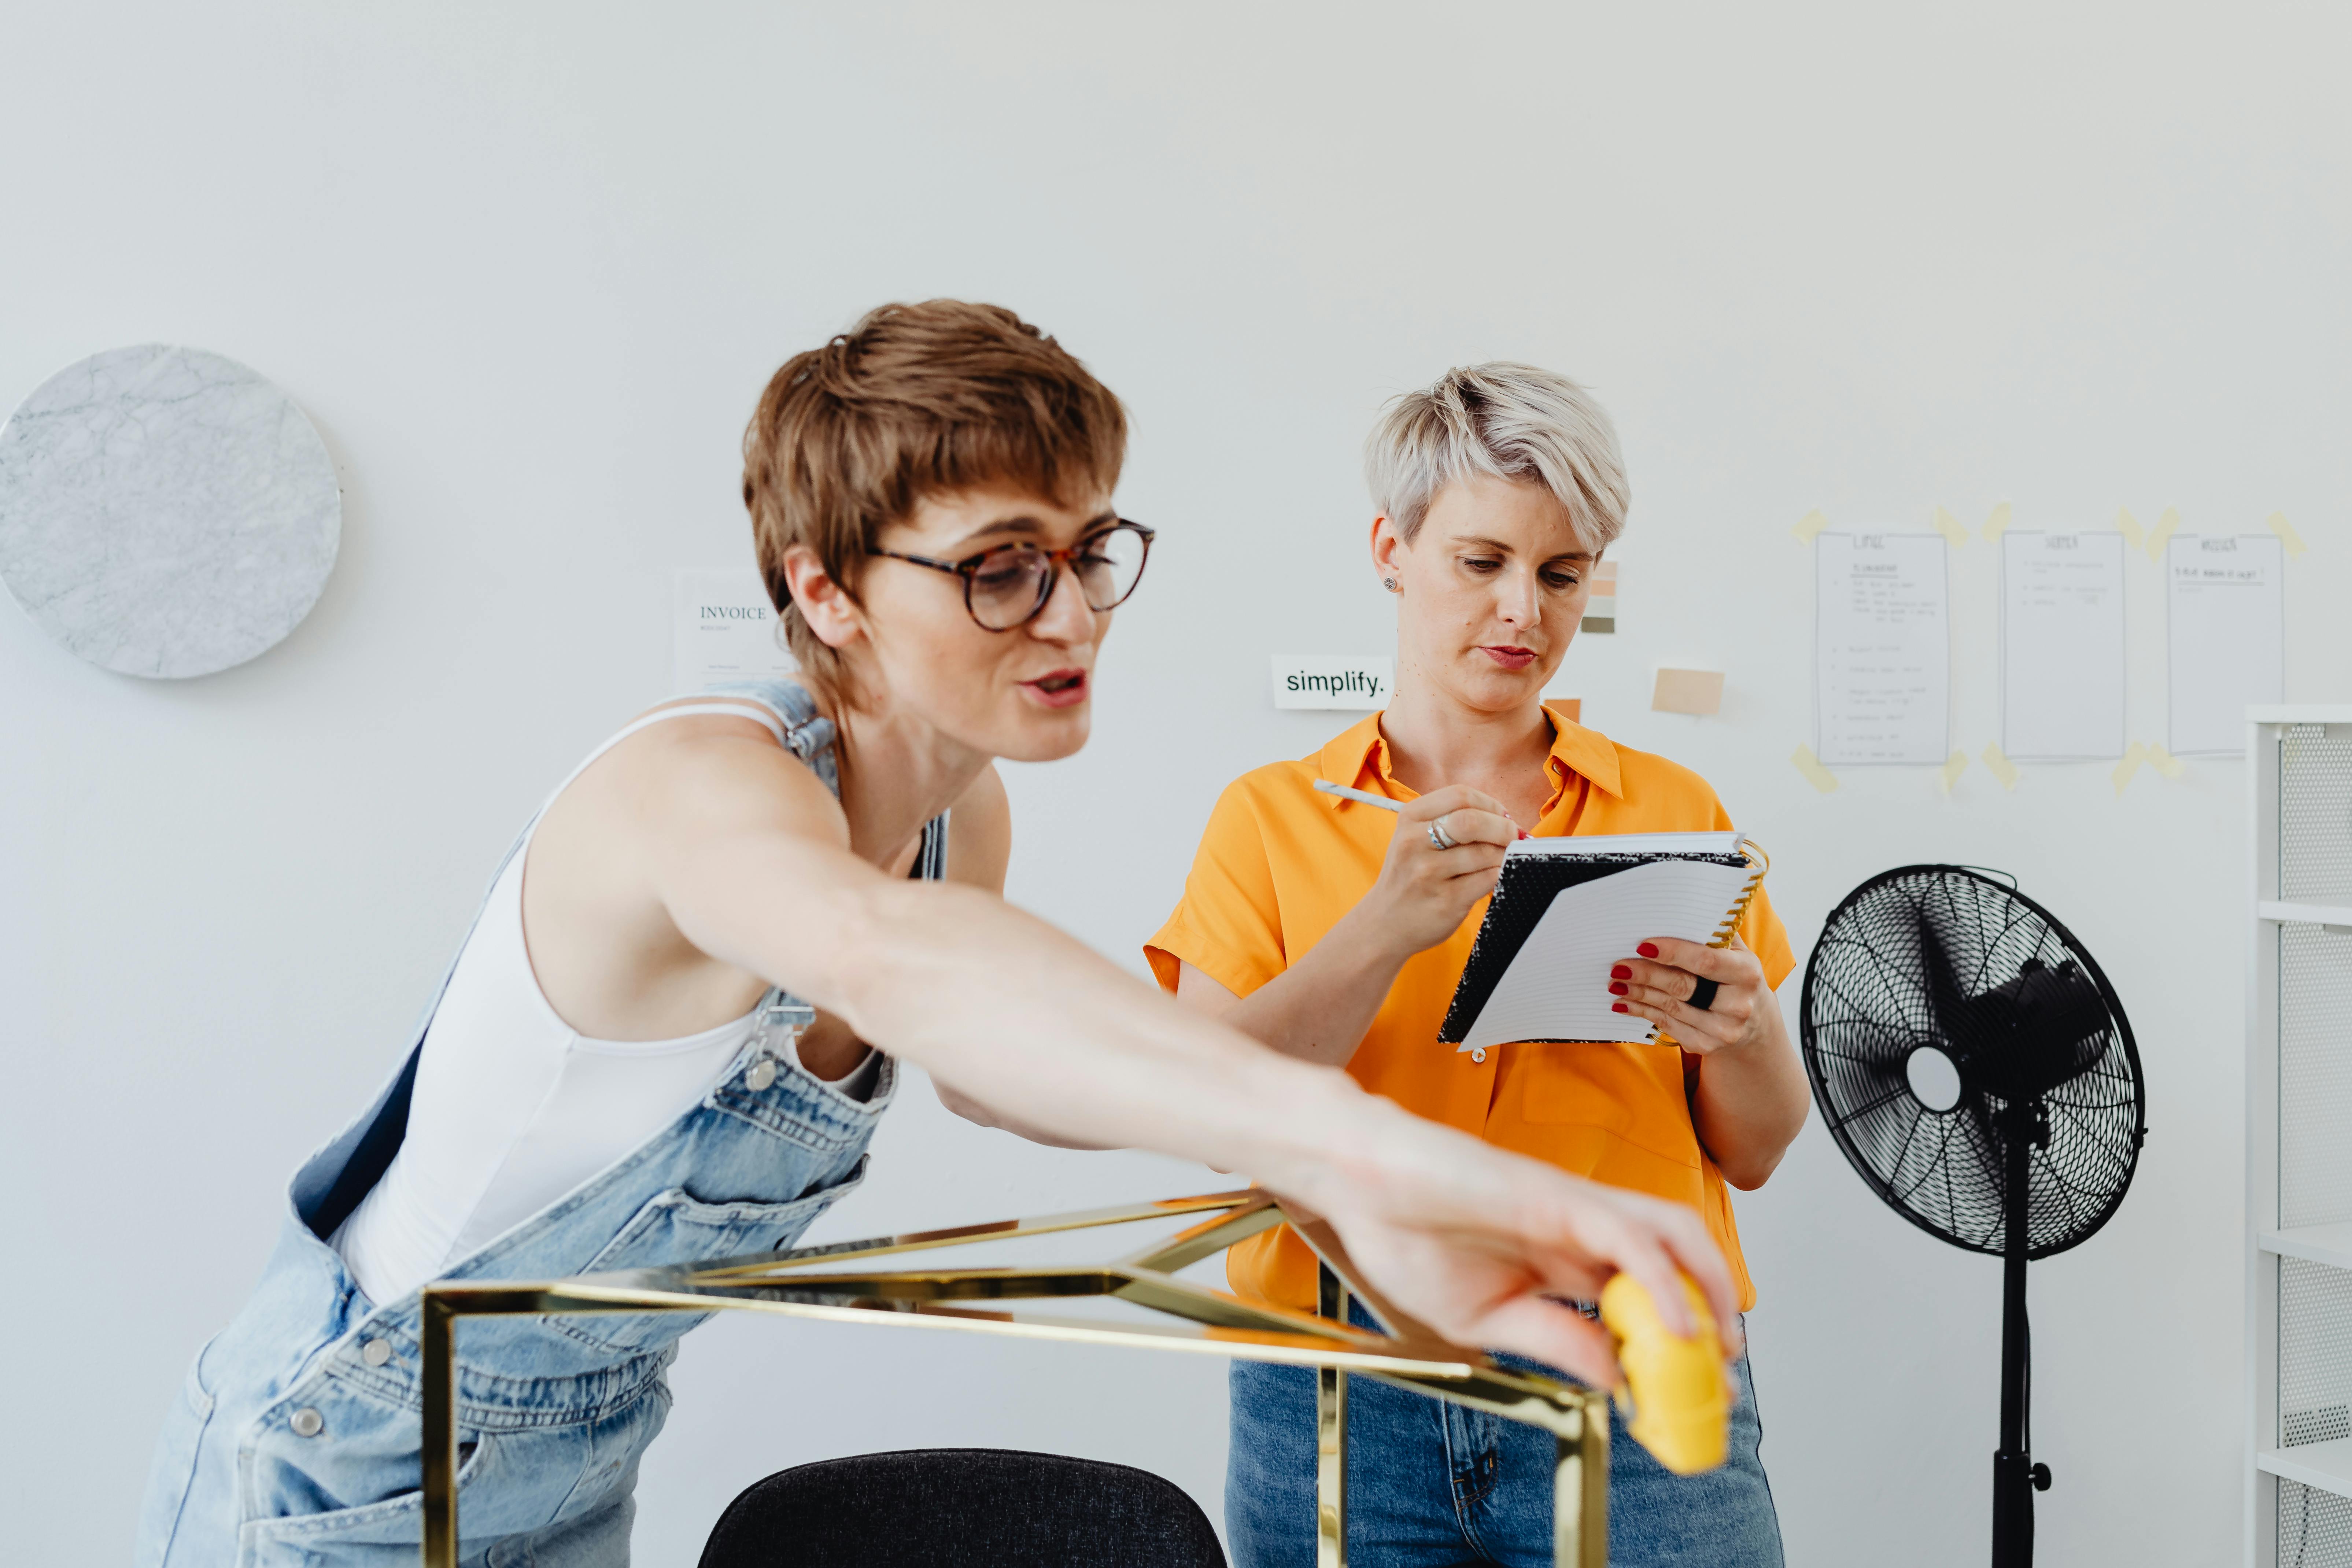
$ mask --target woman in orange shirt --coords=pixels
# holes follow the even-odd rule
[[[1180,905],[1146,951],[1160,981],[1181,998],[1284,1053],[1336,1067],[1411,1110],[1598,1181],[1684,1202],[1698,1211],[1728,1258],[1744,1309],[1754,1301],[1725,1186],[1760,1186],[1803,1123],[1808,1092],[1772,991],[1794,965],[1785,931],[1760,891],[1727,950],[1656,938],[1614,966],[1615,1006],[1663,1026],[1662,1044],[1523,1043],[1459,1054],[1438,1043],[1438,1029],[1509,843],[1519,836],[1727,829],[1731,820],[1704,780],[1664,758],[1622,747],[1544,705],[1540,695],[1578,631],[1597,561],[1622,530],[1628,491],[1608,416],[1573,382],[1524,364],[1462,368],[1391,405],[1368,445],[1372,563],[1398,606],[1398,673],[1392,703],[1307,758],[1258,768],[1230,785],[1213,811]],[[1349,1397],[1349,1559],[1360,1568],[1549,1563],[1554,1444],[1542,1430],[1358,1379]],[[1745,1355],[1737,1363],[1731,1458],[1720,1470],[1677,1479],[1618,1429],[1612,1454],[1612,1563],[1779,1565],[1781,1555]],[[1314,1386],[1305,1370],[1234,1363],[1226,1521],[1238,1568],[1308,1568],[1314,1562]],[[1241,1293],[1312,1310],[1316,1299],[1314,1254],[1286,1226],[1232,1249],[1228,1278]],[[1318,777],[1406,803],[1393,815],[1313,791]]]

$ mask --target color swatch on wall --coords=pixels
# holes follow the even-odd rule
[[[1661,668],[1656,672],[1651,707],[1654,711],[1679,713],[1695,716],[1710,716],[1720,712],[1724,683],[1723,672]]]
[[[1592,588],[1579,629],[1587,634],[1613,635],[1616,630],[1617,605],[1620,563],[1613,561],[1601,561],[1591,569]]]

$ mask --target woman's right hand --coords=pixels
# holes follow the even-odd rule
[[[1506,848],[1522,834],[1503,805],[1494,798],[1465,786],[1446,786],[1403,805],[1377,881],[1358,907],[1371,921],[1373,938],[1405,957],[1436,945],[1453,935],[1478,900],[1494,891]],[[1454,847],[1440,849],[1431,836],[1431,825],[1440,823]]]
[[[1560,1301],[1592,1300],[1615,1272],[1631,1274],[1649,1290],[1670,1331],[1687,1339],[1696,1326],[1675,1273],[1687,1275],[1704,1296],[1727,1359],[1742,1350],[1736,1290],[1723,1256],[1696,1209],[1645,1194],[1605,1187],[1406,1113],[1383,1100],[1360,1110],[1388,1124],[1365,1146],[1293,1173],[1253,1173],[1332,1223],[1368,1284],[1455,1345],[1503,1348],[1561,1368],[1600,1388],[1622,1382],[1609,1334]]]

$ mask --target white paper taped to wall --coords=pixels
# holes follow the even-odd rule
[[[742,568],[680,568],[673,574],[673,692],[693,691],[712,683],[792,676],[798,666],[778,639],[779,622],[757,569]]]
[[[1949,630],[1946,540],[1937,534],[1822,532],[1816,537],[1815,752],[1823,764],[1944,764],[1948,755]]]
[[[2233,536],[2174,535],[2166,546],[2168,703],[2167,750],[2175,756],[2243,754],[2249,705],[2276,703],[2284,700],[2284,544],[2279,536],[2267,534]]]
[[[2112,759],[2123,754],[2126,740],[2125,540],[2117,531],[2058,532],[2011,531],[2000,536],[2000,751],[2015,761]]]
[[[1384,708],[1393,692],[1393,658],[1293,655],[1272,656],[1272,691],[1277,709],[1318,710],[1373,710]]]

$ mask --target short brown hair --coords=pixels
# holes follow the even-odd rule
[[[783,570],[785,552],[795,544],[809,546],[830,575],[852,593],[883,528],[906,520],[923,498],[991,483],[1015,485],[1062,503],[1114,489],[1123,462],[1127,422],[1119,401],[1054,340],[1003,307],[950,300],[880,306],[823,346],[792,357],[770,380],[745,435],[743,494],[752,524],[759,566],[796,660],[835,699],[847,698],[839,655],[817,638],[791,599]]]

